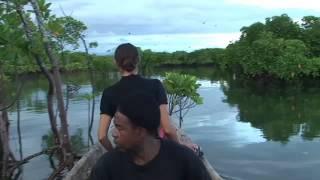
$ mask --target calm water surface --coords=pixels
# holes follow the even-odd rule
[[[314,87],[303,87],[281,88],[277,87],[265,89],[258,89],[247,87],[234,76],[217,72],[210,68],[197,68],[195,69],[180,69],[160,70],[150,75],[156,78],[162,78],[165,71],[179,71],[197,76],[201,85],[199,92],[204,99],[204,103],[191,110],[184,119],[183,128],[195,141],[203,147],[206,156],[218,172],[230,179],[247,180],[268,180],[272,179],[287,180],[320,180],[320,88]],[[20,103],[22,151],[20,151],[19,138],[17,131],[17,111],[14,107],[9,114],[11,122],[11,146],[18,160],[21,152],[24,157],[39,152],[45,147],[50,129],[46,107],[46,92],[47,84],[43,76],[24,77],[25,84]],[[80,87],[79,91],[71,97],[68,114],[70,130],[74,144],[79,149],[83,149],[88,143],[87,133],[88,121],[88,100],[84,99],[85,94],[92,92],[87,73],[77,73],[63,75],[65,84],[72,84]],[[22,179],[27,180],[45,179],[52,171],[47,155],[43,155],[32,160],[23,167]],[[96,138],[98,122],[100,96],[103,89],[118,80],[119,76],[115,73],[97,74],[96,83],[99,94],[96,98],[96,114],[92,136]]]

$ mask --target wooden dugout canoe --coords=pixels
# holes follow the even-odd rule
[[[106,151],[102,146],[102,145],[98,143],[93,146],[90,149],[87,153],[82,156],[82,157],[67,174],[64,179],[65,180],[88,180],[90,175],[91,169],[95,164],[97,161]],[[204,156],[201,158],[212,180],[223,180],[221,177],[212,166],[207,159]],[[178,132],[178,136],[181,142],[190,143],[192,143],[192,141],[183,131],[179,129]]]

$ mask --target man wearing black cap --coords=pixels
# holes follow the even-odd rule
[[[160,110],[158,104],[154,98],[145,94],[135,94],[127,97],[119,103],[114,120],[115,128],[112,133],[117,148],[113,151],[107,153],[102,156],[92,170],[91,175],[91,180],[210,180],[208,173],[201,161],[191,150],[170,140],[162,140],[157,137],[157,132],[160,125]]]

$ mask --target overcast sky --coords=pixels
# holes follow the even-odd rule
[[[121,43],[130,42],[144,49],[151,49],[155,51],[170,51],[183,50],[190,51],[202,48],[225,47],[231,41],[237,40],[240,34],[239,31],[241,27],[246,26],[258,21],[264,22],[264,18],[286,13],[296,21],[300,20],[303,16],[309,15],[320,16],[320,0],[48,0],[53,3],[51,8],[57,15],[62,15],[62,9],[67,15],[71,15],[75,18],[82,21],[88,26],[87,37],[88,41],[98,41],[99,47],[93,51],[97,53],[106,53],[109,49],[113,49]]]

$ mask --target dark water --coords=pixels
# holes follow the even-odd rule
[[[195,141],[203,147],[206,156],[219,173],[232,179],[255,180],[273,179],[290,180],[320,180],[320,89],[315,86],[307,87],[284,87],[255,88],[246,85],[243,81],[239,81],[234,75],[215,71],[211,68],[194,68],[192,69],[183,69],[159,70],[150,75],[161,79],[166,71],[179,71],[197,76],[201,85],[199,92],[204,99],[204,103],[191,110],[184,119],[183,128]],[[39,152],[46,144],[50,129],[46,107],[46,82],[42,76],[24,77],[25,83],[20,104],[22,147],[22,153],[23,157]],[[84,96],[92,90],[86,73],[78,73],[76,74],[65,74],[63,77],[66,84],[78,85],[81,89],[71,97],[68,114],[70,130],[70,134],[74,135],[73,140],[77,145],[78,149],[82,149],[88,142],[87,134],[88,124],[88,101]],[[45,179],[52,171],[48,156],[44,155],[32,160],[23,167],[22,176],[25,180]],[[115,73],[106,73],[97,75],[97,89],[100,93],[96,98],[96,115],[92,135],[96,139],[98,120],[100,95],[102,90],[118,80],[119,76]],[[18,160],[20,155],[17,128],[17,111],[14,107],[9,114],[11,122],[11,146]]]

